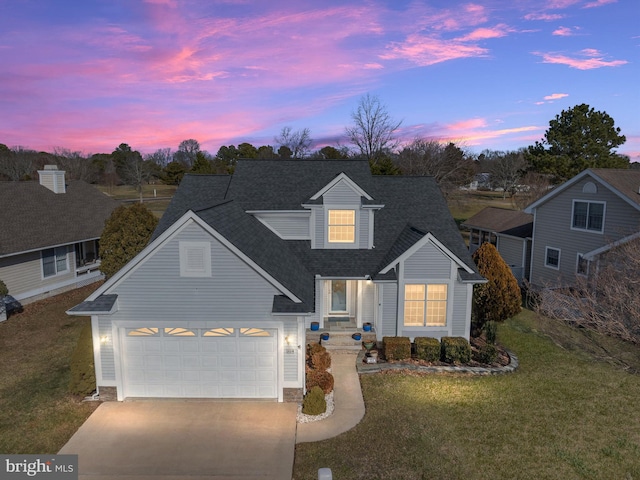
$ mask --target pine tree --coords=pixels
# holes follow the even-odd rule
[[[503,321],[514,316],[521,311],[521,292],[515,277],[494,246],[489,243],[484,243],[472,256],[478,268],[479,273],[487,279],[488,283],[475,285],[473,297],[472,324],[472,336],[478,336],[481,332],[485,323],[489,321]]]
[[[121,206],[115,209],[105,225],[100,241],[100,252],[101,262],[100,269],[108,278],[112,276],[141,251],[142,251],[149,241],[159,221],[144,204],[137,203],[129,206]]]

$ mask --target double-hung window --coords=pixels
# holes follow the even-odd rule
[[[601,202],[594,202],[574,200],[573,204],[572,225],[573,229],[590,231],[602,233],[604,224],[604,218],[605,204]]]
[[[550,247],[546,247],[545,256],[545,266],[551,268],[556,269],[556,270],[560,268],[560,250],[555,248]]]
[[[54,276],[69,270],[67,254],[67,246],[59,247],[47,249],[42,251],[42,266],[43,276],[46,277]]]
[[[355,210],[328,210],[328,243],[355,243]]]
[[[420,327],[427,326],[446,326],[447,299],[448,289],[448,284],[405,284],[404,313],[404,326],[411,326]]]

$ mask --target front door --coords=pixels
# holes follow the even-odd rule
[[[348,315],[347,304],[347,280],[332,280],[331,285],[330,314],[344,314]]]

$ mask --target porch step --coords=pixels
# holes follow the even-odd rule
[[[363,341],[376,341],[375,333],[364,333],[360,332],[362,336],[361,340],[357,341],[352,338],[353,332],[337,332],[333,331],[329,332],[313,332],[307,331],[307,343],[315,343],[320,342],[327,350],[354,351],[359,351],[363,349]],[[329,340],[320,340],[320,335],[323,333],[329,333]]]

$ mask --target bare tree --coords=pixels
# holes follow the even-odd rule
[[[570,288],[543,291],[538,306],[539,311],[545,315],[566,320],[574,324],[635,343],[640,344],[640,265],[640,232],[635,233],[615,243],[609,251],[591,259],[583,258],[579,267],[581,273],[576,275],[575,285]]]
[[[64,148],[56,147],[54,153],[58,167],[66,172],[66,178],[80,180],[90,183],[96,180],[97,176],[97,168],[89,159],[89,158],[78,151],[73,151]]]
[[[551,176],[547,174],[542,174],[534,172],[528,172],[521,178],[520,183],[522,186],[511,199],[514,206],[520,209],[523,209],[530,204],[547,193],[548,193],[552,185],[551,182]]]
[[[393,120],[388,112],[386,106],[382,104],[377,96],[367,94],[360,99],[357,109],[350,115],[354,125],[345,128],[345,132],[351,143],[357,147],[361,155],[374,165],[383,157],[397,148],[399,143],[394,136],[402,122]]]
[[[174,160],[178,161],[184,164],[188,169],[192,167],[196,159],[197,153],[200,152],[200,145],[198,141],[194,139],[188,139],[181,142],[178,148],[178,150],[174,155]]]
[[[310,150],[310,146],[312,142],[310,135],[310,131],[307,127],[301,130],[293,131],[291,127],[285,125],[278,136],[274,137],[275,142],[282,147],[288,148],[291,152],[291,158],[298,159],[308,156]]]
[[[19,181],[24,179],[33,173],[35,163],[34,161],[37,154],[35,151],[19,146],[8,149],[6,145],[0,144],[0,174],[6,175],[11,181]]]
[[[527,165],[524,152],[522,151],[494,152],[493,158],[490,158],[490,166],[491,182],[494,188],[501,188],[503,192],[503,199],[506,198],[507,193],[513,195]]]
[[[434,177],[445,194],[464,185],[469,184],[473,178],[475,171],[472,159],[453,143],[444,144],[434,140],[416,139],[401,151],[396,162],[404,175],[429,175]]]
[[[173,159],[173,153],[171,152],[171,148],[167,147],[168,148],[163,148],[156,150],[154,153],[145,155],[145,160],[150,160],[161,168],[166,167]]]

